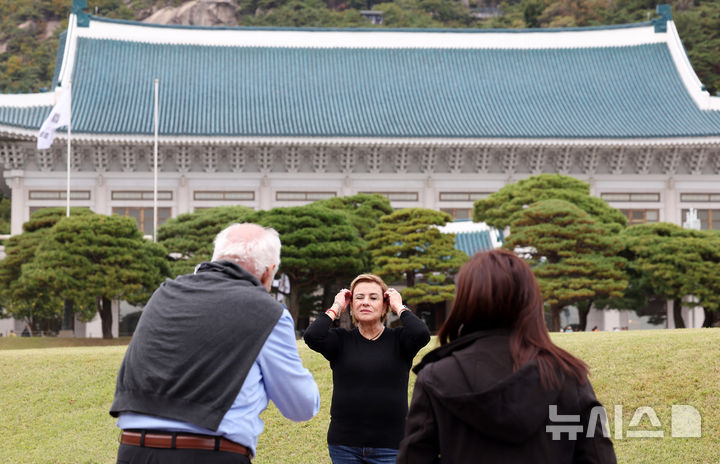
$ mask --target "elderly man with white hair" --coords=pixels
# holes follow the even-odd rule
[[[122,430],[117,463],[249,463],[256,452],[257,438],[264,428],[259,416],[271,399],[284,416],[294,421],[310,420],[319,410],[319,389],[309,371],[304,368],[298,354],[292,317],[268,292],[280,262],[280,242],[277,231],[254,224],[234,224],[217,234],[212,261],[200,264],[194,273],[167,280],[156,290],[143,312],[118,374],[115,396],[110,412]]]

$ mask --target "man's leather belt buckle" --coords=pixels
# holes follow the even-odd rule
[[[128,445],[154,448],[177,449],[193,449],[215,451],[222,451],[238,453],[250,457],[252,457],[248,448],[244,446],[231,441],[226,438],[202,435],[179,433],[144,432],[128,431],[122,431],[120,443]]]

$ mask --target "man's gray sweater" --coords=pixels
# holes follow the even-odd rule
[[[282,314],[282,306],[270,296],[258,280],[244,269],[228,261],[202,263],[195,274],[184,275],[172,280],[168,279],[157,289],[145,307],[118,374],[115,397],[109,413],[115,417],[125,411],[183,421],[215,431],[237,396],[252,365],[270,333]]]

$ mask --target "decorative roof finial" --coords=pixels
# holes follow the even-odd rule
[[[671,4],[661,4],[656,6],[656,11],[660,18],[653,19],[654,24],[656,33],[663,33],[667,32],[667,22],[672,20]]]
[[[71,9],[71,14],[75,14],[77,18],[77,23],[78,27],[89,27],[89,15],[83,11],[87,8],[87,0],[74,0]]]

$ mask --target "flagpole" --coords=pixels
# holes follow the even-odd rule
[[[158,186],[158,140],[159,118],[159,99],[158,95],[159,89],[159,79],[155,77],[154,84],[154,169],[153,167],[154,177],[153,204],[153,241],[157,242],[158,210],[157,200]]]
[[[71,111],[72,105],[71,82],[71,78],[68,78],[67,84],[68,100],[68,113],[67,136],[67,158],[66,203],[66,217],[70,217],[70,183],[71,161],[72,157],[71,142]]]

